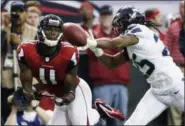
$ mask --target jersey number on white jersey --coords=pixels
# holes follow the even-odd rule
[[[133,63],[137,66],[135,67],[142,68],[143,68],[142,72],[143,72],[145,77],[147,78],[152,74],[155,69],[155,68],[154,64],[149,61],[145,59],[140,61],[137,61],[137,57],[136,54],[133,53],[132,58],[132,62],[135,62]]]
[[[139,61],[137,58],[137,56],[134,52],[132,56],[132,61],[136,67],[138,67],[144,74],[145,78],[147,78],[152,74],[155,69],[155,65],[153,63],[146,59],[143,59]],[[161,55],[164,56],[169,56],[170,54],[167,48],[168,47],[164,47],[164,48]],[[156,43],[160,40],[158,38],[154,33],[154,39]]]

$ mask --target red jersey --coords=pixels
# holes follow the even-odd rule
[[[64,95],[64,81],[66,73],[68,73],[70,69],[76,66],[78,62],[78,53],[77,48],[66,42],[61,42],[61,47],[57,54],[53,57],[52,58],[48,57],[44,57],[40,56],[38,52],[37,47],[38,42],[31,42],[27,43],[22,43],[18,48],[18,58],[19,62],[21,62],[27,65],[27,66],[32,72],[33,77],[35,77],[39,82],[39,84],[34,86],[40,91],[48,91],[49,93],[54,95],[60,97]]]
[[[100,63],[96,56],[94,54],[91,50],[88,50],[89,62],[89,74],[92,80],[94,85],[114,84],[122,84],[126,85],[128,84],[130,80],[129,65],[130,64],[126,63],[121,66],[120,67],[113,70],[110,70]],[[117,36],[113,33],[113,31],[109,34],[104,33],[104,32],[101,26],[99,25],[97,25],[93,31],[95,38],[100,38],[104,37],[113,38]],[[106,54],[107,53],[112,55],[115,54],[119,52],[119,50],[110,50],[105,49],[103,50]],[[102,74],[97,74],[97,73],[101,73]]]
[[[184,65],[185,63],[184,58],[180,52],[179,47],[179,35],[182,25],[183,21],[182,23],[182,19],[178,19],[180,18],[177,19],[173,21],[172,22],[168,29],[165,39],[168,49],[169,50],[172,57],[175,63],[179,64],[180,65]]]

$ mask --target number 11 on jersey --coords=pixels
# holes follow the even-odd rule
[[[53,85],[57,84],[56,77],[55,79],[56,75],[56,71],[54,69],[50,69],[49,72],[49,79],[45,78],[47,77],[46,74],[46,69],[42,68],[40,68],[39,71],[39,75],[40,79],[43,84],[48,84],[47,81],[48,79]]]

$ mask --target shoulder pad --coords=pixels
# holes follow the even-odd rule
[[[75,48],[75,46],[74,46],[70,43],[66,41],[63,41],[62,43],[61,41],[62,47],[66,47]]]
[[[133,25],[129,25],[125,32],[125,34],[129,34],[134,35],[138,37],[143,37],[145,34],[144,33],[146,29],[144,28],[147,27],[142,25],[136,24],[131,24]]]

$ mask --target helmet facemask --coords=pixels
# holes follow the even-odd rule
[[[126,28],[124,24],[124,22],[127,23],[124,21],[122,20],[124,19],[117,18],[115,17],[112,22],[113,30],[116,35],[118,35],[122,33],[124,33],[124,32]]]

